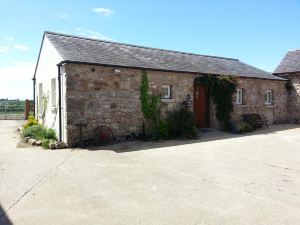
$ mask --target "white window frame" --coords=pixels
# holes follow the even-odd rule
[[[243,97],[244,92],[243,94],[243,89],[241,88],[237,88],[236,91],[236,95],[235,104],[238,105],[242,105],[243,103],[243,99],[244,95]]]
[[[163,89],[167,89],[167,93],[169,93],[167,95],[163,95],[164,92],[162,91],[162,100],[163,99],[171,99],[171,85],[162,85],[162,89],[163,91]]]
[[[51,102],[52,108],[55,108],[56,106],[56,79],[54,78],[52,79],[51,80]]]
[[[272,105],[273,103],[273,91],[269,89],[270,90],[266,90],[265,93],[265,105]]]

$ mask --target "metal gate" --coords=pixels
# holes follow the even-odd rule
[[[24,101],[14,100],[1,100],[0,103],[0,120],[23,120],[27,118],[30,110],[30,101],[28,100]],[[28,109],[29,107],[29,111]]]

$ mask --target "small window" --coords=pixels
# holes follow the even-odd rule
[[[169,85],[162,85],[162,98],[165,99],[170,99],[171,97],[171,86]]]
[[[265,95],[265,104],[268,105],[272,105],[273,103],[273,91],[271,90],[266,90]]]
[[[236,99],[235,103],[238,105],[242,105],[243,103],[243,89],[239,88],[238,88],[236,92]]]
[[[53,109],[55,106],[56,108],[56,79],[51,79],[51,101]]]

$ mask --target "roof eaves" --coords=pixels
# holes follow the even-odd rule
[[[36,78],[36,74],[40,58],[41,52],[45,37],[45,32],[44,32],[41,44],[39,50],[38,58],[36,64],[34,72],[34,75],[32,79],[33,80],[37,79]]]
[[[291,74],[300,73],[300,71],[291,71],[289,72],[273,72],[274,75],[279,74],[277,75],[282,74]]]
[[[99,63],[89,62],[78,61],[68,60],[64,60],[57,64],[59,66],[61,65],[70,63],[71,64],[79,64],[94,65],[112,67],[118,67],[131,69],[148,70],[155,71],[174,72],[181,73],[200,74],[198,75],[203,74],[217,75],[219,76],[223,74],[214,74],[205,72],[191,71],[185,71],[162,69],[147,67],[140,67],[124,65],[110,64]],[[286,81],[287,79],[279,77],[274,76],[270,76],[270,78],[262,77],[238,76],[236,76],[241,78],[258,79],[269,80]]]

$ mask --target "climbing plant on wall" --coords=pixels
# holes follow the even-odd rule
[[[149,88],[149,84],[148,77],[146,72],[143,72],[142,77],[140,89],[141,99],[141,106],[144,117],[148,119],[150,117],[149,100],[149,93],[148,95]]]
[[[161,108],[162,106],[160,100],[160,96],[154,95],[149,95],[149,87],[148,74],[145,72],[143,72],[142,77],[140,89],[141,101],[141,108],[145,119],[147,119],[151,124],[153,128],[152,129],[152,136],[159,139],[162,138],[167,138],[168,134],[166,121],[161,115]]]
[[[224,128],[227,129],[229,124],[230,118],[230,114],[233,110],[233,99],[237,84],[235,77],[231,76],[219,75],[221,76],[213,75],[205,75],[195,79],[194,84],[197,85],[203,85],[207,87],[216,107],[216,115],[217,119],[221,122]]]
[[[42,111],[42,113],[41,117],[43,125],[45,123],[45,119],[48,106],[49,96],[47,95],[48,96],[43,96],[42,101],[43,106]]]

